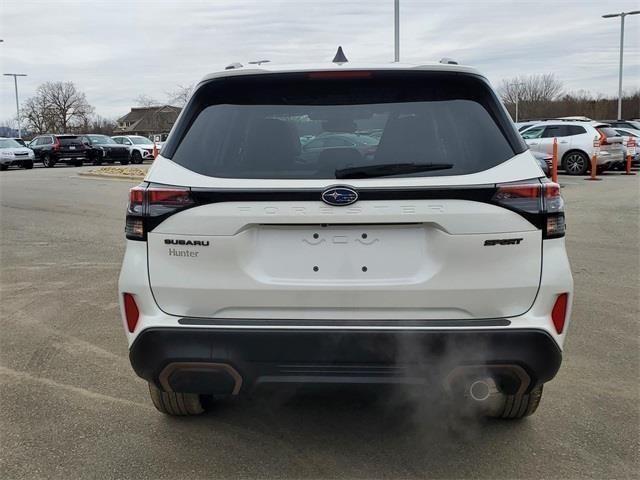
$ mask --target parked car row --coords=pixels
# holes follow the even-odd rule
[[[594,121],[583,117],[556,119],[516,124],[523,138],[533,152],[548,155],[553,154],[553,143],[556,138],[559,167],[570,175],[585,175],[591,170],[591,159],[598,148],[598,154],[596,159],[598,172],[614,169],[624,169],[626,164],[628,138],[640,136],[640,131],[616,126],[620,123],[634,125],[633,121],[608,122]],[[633,160],[636,164],[640,158],[636,154]],[[599,147],[594,146],[594,140],[599,140]]]
[[[50,168],[60,163],[76,166],[81,166],[86,162],[94,165],[109,164],[117,162],[123,165],[131,163],[140,164],[147,160],[154,160],[154,142],[144,137],[135,135],[110,137],[106,135],[96,134],[44,134],[36,137],[27,143],[19,138],[0,138],[0,170],[6,170],[10,165],[29,169],[33,167],[34,162],[41,162],[46,167]]]

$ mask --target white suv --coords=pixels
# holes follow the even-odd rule
[[[145,160],[153,160],[153,154],[154,142],[145,137],[136,135],[131,135],[129,136],[113,136],[112,139],[117,143],[128,146],[129,150],[131,163],[136,164],[141,164]]]
[[[538,123],[525,129],[521,134],[531,150],[545,154],[552,154],[553,148],[553,139],[557,137],[559,168],[564,169],[569,175],[585,175],[591,168],[591,159],[595,152],[594,140],[598,139],[600,143],[599,152],[596,159],[599,171],[605,171],[624,160],[624,149],[622,143],[622,136],[607,124],[591,121],[575,121],[551,120],[544,122]]]
[[[544,384],[558,372],[571,311],[573,283],[565,248],[563,203],[558,185],[548,181],[486,79],[471,67],[437,64],[414,66],[396,64],[362,67],[332,64],[301,68],[235,68],[210,75],[201,80],[143,183],[131,190],[126,219],[127,248],[119,281],[119,301],[134,371],[148,382],[153,403],[162,412],[175,415],[200,414],[212,396],[244,394],[259,385],[434,383],[493,417],[520,418],[536,411]],[[356,147],[328,148],[312,159],[303,158],[300,137],[373,131],[382,131],[374,152],[363,155]]]

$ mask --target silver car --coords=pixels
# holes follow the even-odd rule
[[[553,153],[553,139],[557,138],[559,167],[571,175],[584,175],[591,169],[591,159],[595,152],[594,140],[599,140],[600,144],[597,160],[598,171],[605,171],[624,159],[624,148],[622,144],[622,136],[614,129],[607,124],[599,122],[554,120],[541,122],[524,130],[521,135],[532,151],[549,154]]]
[[[0,138],[0,170],[5,171],[12,165],[21,167],[27,169],[33,168],[34,158],[34,154],[32,150],[22,145],[12,138]]]

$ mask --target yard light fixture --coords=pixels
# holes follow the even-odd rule
[[[17,121],[18,127],[18,137],[20,138],[22,137],[21,133],[20,114],[19,107],[18,90],[17,81],[17,77],[26,77],[27,75],[26,74],[12,73],[5,73],[4,76],[13,76],[14,80],[15,91],[16,103]]]
[[[609,18],[620,17],[621,21],[620,38],[619,66],[618,99],[618,108],[617,119],[620,120],[622,119],[622,84],[623,62],[624,31],[624,21],[626,16],[640,14],[640,10],[635,10],[637,11],[614,13],[616,14],[608,14],[602,15],[602,18]]]

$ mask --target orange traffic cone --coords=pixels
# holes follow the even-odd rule
[[[623,173],[626,175],[635,175],[635,173],[631,171],[632,157],[635,156],[636,150],[636,145],[635,138],[630,136],[627,143],[626,171]]]
[[[156,158],[158,154],[158,150],[155,142],[154,141],[153,152],[153,156],[154,160]]]
[[[595,181],[599,181],[603,179],[597,177],[597,158],[599,154],[600,150],[600,141],[598,137],[596,137],[593,142],[594,150],[591,160],[591,167],[590,176],[584,180]]]

